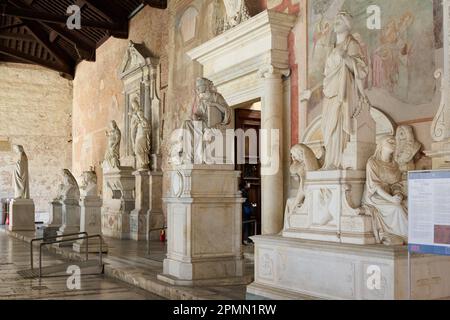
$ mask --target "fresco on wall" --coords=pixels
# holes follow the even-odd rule
[[[440,39],[436,39],[442,26],[434,22],[434,17],[437,9],[432,0],[310,0],[309,11],[309,73],[308,77],[309,87],[315,89],[311,104],[316,106],[321,97],[320,85],[323,79],[323,67],[327,56],[335,42],[333,28],[334,18],[339,11],[344,10],[353,15],[353,35],[361,44],[371,70],[366,85],[370,96],[389,96],[390,101],[416,105],[430,103],[434,96],[436,83],[433,74],[436,68],[434,50],[439,44]],[[377,5],[381,10],[381,29],[370,30],[367,26],[367,21],[370,16],[366,10],[371,5]]]

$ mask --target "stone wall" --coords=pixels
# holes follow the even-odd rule
[[[71,168],[71,137],[72,83],[62,77],[56,72],[36,66],[7,63],[0,65],[0,198],[8,198],[14,195],[12,175],[15,160],[11,148],[12,144],[23,144],[29,159],[30,187],[31,197],[34,199],[37,213],[44,213],[48,211],[48,203],[56,194],[61,177],[60,172],[62,168]]]
[[[83,62],[78,65],[74,81],[73,116],[73,169],[76,179],[84,171],[94,166],[100,181],[98,186],[102,186],[102,176],[101,163],[104,157],[106,146],[106,140],[105,131],[110,121],[115,120],[123,132],[125,99],[123,93],[123,84],[118,75],[119,70],[130,40],[139,44],[143,44],[153,56],[161,58],[161,98],[164,106],[165,92],[167,85],[167,56],[166,52],[167,36],[167,11],[152,8],[147,6],[136,15],[130,22],[129,40],[110,38],[97,49],[95,62]],[[123,139],[121,154],[123,155]]]

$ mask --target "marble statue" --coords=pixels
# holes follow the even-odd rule
[[[299,187],[295,198],[288,199],[285,210],[285,228],[289,227],[289,217],[295,209],[297,207],[302,205],[304,201],[305,197],[304,186],[306,177],[306,173],[310,171],[315,171],[319,170],[320,166],[319,161],[316,157],[313,151],[307,146],[303,144],[297,144],[292,147],[290,152],[292,160],[292,163],[290,167],[290,173],[296,176],[299,180]]]
[[[178,163],[186,161],[190,163],[194,162],[194,152],[204,151],[204,138],[212,133],[216,129],[220,130],[225,129],[227,125],[231,122],[231,110],[224,98],[216,89],[212,81],[205,78],[198,78],[196,82],[196,97],[193,110],[193,114],[190,120],[184,121],[182,130],[176,129],[172,135],[177,137],[172,139],[171,153],[171,163]],[[181,148],[180,143],[181,138],[177,135],[182,133],[183,141]],[[200,161],[205,161],[202,156]],[[194,136],[200,137],[196,140]]]
[[[121,132],[117,125],[116,121],[112,120],[110,124],[110,131],[105,132],[108,139],[108,144],[107,149],[105,154],[104,165],[105,168],[110,169],[118,168],[120,165],[120,150]]]
[[[397,245],[407,243],[408,233],[408,222],[405,187],[402,181],[402,173],[398,165],[394,159],[394,154],[396,150],[396,142],[395,137],[391,136],[382,137],[377,145],[375,153],[369,160],[367,164],[367,177],[365,189],[363,197],[363,207],[367,208],[367,212],[372,216],[374,233],[378,243],[382,243],[388,245]]]
[[[14,174],[14,195],[15,199],[30,199],[29,184],[28,159],[23,147],[20,145],[16,145],[12,148],[17,156],[17,160],[15,165]]]
[[[134,98],[132,101],[131,106],[131,112],[129,113],[130,119],[130,141],[133,152],[135,152],[135,146],[136,140],[139,121],[138,113],[141,109],[142,110],[138,101],[138,98]]]
[[[95,172],[92,168],[90,171],[87,171],[83,172],[82,177],[82,182],[80,187],[81,193],[85,196],[97,196],[97,177]]]
[[[226,17],[224,21],[223,31],[226,31],[232,28],[249,19],[250,19],[250,15],[247,7],[244,0],[223,0],[224,5],[226,10]]]
[[[149,169],[150,162],[150,158],[151,132],[151,126],[148,120],[146,119],[142,110],[137,110],[137,125],[136,136],[134,145],[135,147],[134,151],[136,156],[136,170],[144,170]]]
[[[397,127],[396,138],[396,150],[394,158],[399,165],[402,172],[408,172],[406,171],[416,170],[416,160],[418,160],[419,154],[422,148],[422,144],[416,140],[412,127],[407,125]]]
[[[354,133],[353,120],[362,109],[364,104],[369,104],[368,100],[364,91],[364,81],[368,74],[368,67],[366,63],[359,42],[351,35],[352,23],[352,18],[347,12],[340,12],[336,18],[334,29],[337,35],[337,43],[327,58],[324,72],[323,91],[324,96],[323,101],[323,111],[322,130],[326,152],[323,170],[331,170],[342,169],[342,157],[347,144],[350,140],[350,136]]]
[[[70,199],[79,200],[80,196],[80,190],[77,182],[75,178],[72,174],[69,169],[63,169],[63,187],[61,191],[61,199],[63,200]]]

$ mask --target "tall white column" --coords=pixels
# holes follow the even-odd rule
[[[284,198],[283,193],[283,156],[282,152],[283,140],[283,84],[282,75],[289,75],[289,70],[284,69],[282,70],[276,68],[271,65],[267,65],[259,70],[259,74],[262,80],[261,93],[262,100],[261,123],[261,190],[262,206],[261,210],[262,218],[262,234],[274,234],[278,233],[282,230],[283,226]]]

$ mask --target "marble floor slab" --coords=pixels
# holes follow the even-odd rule
[[[82,273],[80,280],[81,286],[79,290],[68,290],[67,283],[68,276],[63,273],[59,276],[46,277],[42,279],[26,279],[20,276],[17,272],[21,270],[30,269],[30,255],[29,244],[0,232],[0,300],[17,299],[50,300],[54,299],[83,300],[161,300],[161,297],[118,280],[87,271],[86,274]],[[44,261],[45,265],[57,265],[66,262],[52,253],[44,252]],[[38,254],[35,250],[34,258],[36,262],[38,259]]]
[[[157,275],[163,271],[163,263],[166,253],[166,244],[158,241],[152,241],[148,242],[144,241],[122,240],[105,237],[108,247],[108,254],[104,256],[105,270],[105,274],[107,278],[115,279],[164,298],[176,300],[246,300],[246,285],[240,285],[197,287],[186,287],[174,286],[158,280]],[[253,262],[253,246],[244,246],[245,266],[245,273],[248,285],[252,282],[254,269]],[[67,247],[65,248],[50,248],[50,252],[55,254],[65,261],[69,260],[79,261],[85,258],[84,256]],[[5,233],[12,237],[22,240],[29,247],[28,241],[38,236],[33,232],[19,232],[15,233],[7,232],[4,228],[0,227],[0,234]],[[96,254],[91,254],[91,258],[95,258]]]

